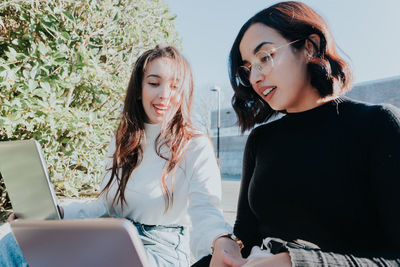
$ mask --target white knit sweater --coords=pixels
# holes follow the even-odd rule
[[[115,182],[107,195],[103,194],[95,200],[84,203],[73,202],[64,206],[64,218],[94,218],[102,216],[112,216],[128,218],[140,223],[151,225],[179,225],[188,226],[192,224],[190,236],[190,244],[193,255],[198,259],[211,253],[211,244],[215,237],[223,233],[232,231],[231,226],[224,221],[221,209],[221,178],[210,140],[204,136],[193,138],[186,147],[185,155],[178,167],[175,176],[173,206],[164,214],[165,205],[161,180],[161,175],[166,161],[156,154],[154,143],[160,131],[159,125],[151,124],[145,124],[145,139],[143,159],[139,166],[134,170],[126,187],[125,196],[127,202],[123,209],[118,205],[112,205],[112,201],[116,191]],[[105,162],[105,170],[112,166],[112,156],[115,150],[115,138],[110,143],[107,158]],[[111,171],[104,171],[102,187],[106,185],[110,177]]]

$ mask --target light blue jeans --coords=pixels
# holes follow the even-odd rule
[[[3,237],[0,241],[0,266],[3,267],[27,267],[28,265],[19,247],[16,242],[12,233],[9,233]]]
[[[190,257],[188,237],[185,233],[184,227],[178,226],[145,225],[131,221],[136,227],[144,245],[150,266],[167,267],[186,267],[190,265]],[[0,267],[27,267],[28,265],[11,232],[0,239]]]
[[[185,234],[185,228],[181,226],[169,226],[155,225],[151,226],[138,223],[132,221],[136,227],[144,245],[145,250],[149,260],[150,266],[168,267],[172,266],[181,267],[185,267],[190,266],[190,253],[188,235]]]

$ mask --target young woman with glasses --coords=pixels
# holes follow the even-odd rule
[[[188,227],[191,221],[190,245],[193,255],[198,258],[210,253],[212,241],[218,236],[232,231],[231,227],[224,221],[220,207],[221,193],[221,180],[212,145],[209,139],[193,128],[190,117],[190,113],[193,94],[193,79],[191,69],[185,58],[172,46],[154,48],[143,53],[136,62],[130,80],[118,129],[110,143],[99,199],[85,203],[74,202],[62,207],[64,219],[75,218],[115,217],[129,219],[136,227],[144,243],[150,266],[190,266]],[[26,266],[26,261],[10,233],[0,243],[0,266]]]
[[[250,129],[259,124],[263,124],[252,130],[245,148],[241,186],[234,234],[245,243],[241,253],[236,243],[227,237],[215,240],[211,266],[400,266],[400,197],[400,111],[390,105],[373,105],[355,101],[342,95],[351,88],[351,71],[348,65],[337,53],[332,35],[325,21],[307,5],[299,2],[281,2],[261,11],[248,20],[241,29],[230,52],[230,79],[234,92],[232,102],[242,130]],[[287,114],[282,118],[263,125],[276,111]]]

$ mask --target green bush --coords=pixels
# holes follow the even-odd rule
[[[173,23],[175,18],[160,0],[147,1],[137,0],[80,0],[76,1],[64,0],[3,0],[0,4],[0,141],[35,138],[42,146],[57,195],[71,197],[95,195],[99,186],[107,145],[116,128],[123,99],[133,65],[138,55],[159,43],[173,44],[179,47],[180,43]],[[8,207],[1,181],[0,186],[3,207]]]

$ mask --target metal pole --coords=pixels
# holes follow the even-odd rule
[[[218,104],[217,123],[217,157],[219,160],[220,156],[220,128],[221,124],[220,117],[220,89],[219,87],[217,91],[218,93]]]
[[[221,125],[220,112],[220,94],[221,88],[218,86],[214,86],[214,87],[210,90],[218,93],[218,101],[217,118],[217,158],[219,161],[220,153],[220,129]]]

